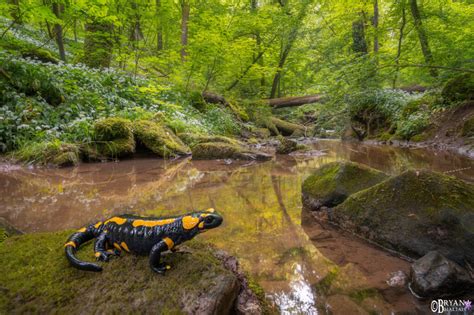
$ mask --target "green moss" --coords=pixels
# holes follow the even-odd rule
[[[447,82],[441,93],[446,102],[454,102],[468,100],[474,100],[474,73],[467,73],[453,78],[448,81]]]
[[[469,249],[472,245],[472,235],[474,235],[474,226],[470,223],[474,217],[474,185],[452,177],[429,171],[416,171],[410,170],[371,187],[353,194],[345,201],[334,209],[332,220],[342,227],[369,239],[381,245],[415,258],[423,256],[427,251],[438,250],[447,257],[461,264],[465,261],[474,262],[474,253]]]
[[[242,143],[238,140],[223,136],[215,135],[202,135],[191,133],[181,133],[177,135],[179,136],[179,138],[185,143],[191,147],[193,147],[197,144],[202,143],[211,143],[215,142],[226,143],[234,145],[242,145]]]
[[[474,116],[465,121],[463,125],[461,135],[465,137],[469,137],[474,136]]]
[[[305,130],[304,126],[286,121],[280,119],[272,116],[271,121],[276,127],[281,134],[287,136],[303,136],[304,134]]]
[[[174,134],[170,129],[164,126],[159,123],[148,120],[140,120],[135,122],[134,123],[134,133],[137,140],[138,141],[151,151],[161,157],[171,157],[190,153],[189,147],[184,144],[179,137]]]
[[[163,277],[152,272],[148,265],[148,258],[126,254],[103,265],[104,269],[100,274],[80,271],[71,267],[65,258],[63,245],[71,231],[64,232],[32,234],[11,237],[0,244],[0,254],[2,261],[0,268],[0,281],[2,288],[2,294],[0,298],[0,313],[8,314],[16,313],[140,313],[147,310],[153,312],[158,310],[165,313],[186,313],[194,309],[201,300],[212,298],[223,289],[219,284],[236,282],[236,278],[231,272],[223,268],[221,263],[212,255],[212,249],[207,245],[196,240],[186,243],[191,253],[173,253],[165,256],[165,261],[173,267]],[[80,260],[94,261],[92,242],[79,251]]]
[[[422,132],[422,133],[415,135],[410,138],[410,141],[417,142],[422,142],[428,140],[430,137],[430,133],[428,132]]]
[[[238,103],[232,102],[228,102],[228,105],[232,112],[238,117],[242,120],[246,122],[250,120],[250,118],[248,114],[245,110],[245,109],[241,107]]]
[[[97,121],[94,126],[95,136],[96,141],[109,141],[124,138],[133,138],[132,125],[130,120],[122,118],[116,117],[110,117]]]
[[[386,141],[390,140],[393,136],[393,135],[387,132],[384,132],[380,133],[377,137],[378,140],[382,141]]]
[[[317,170],[304,181],[302,187],[303,199],[305,206],[312,210],[316,210],[322,206],[326,206],[331,207],[341,203],[350,195],[358,191],[365,189],[378,183],[388,177],[383,173],[365,166],[351,162],[345,161],[343,162],[335,162],[324,165]]]
[[[337,278],[340,271],[338,267],[336,266],[331,269],[323,279],[316,284],[315,288],[321,293],[325,295],[327,295],[328,294],[333,283],[336,279]]]
[[[135,142],[132,130],[132,123],[127,119],[116,117],[110,117],[97,121],[94,125],[94,134],[95,141],[91,143],[88,143],[82,146],[81,150],[86,159],[93,160],[102,160],[110,158],[117,158],[132,155],[135,151]]]
[[[193,91],[189,93],[188,98],[192,106],[198,110],[202,112],[204,112],[206,108],[206,103],[204,99],[203,98],[201,93],[197,91]]]
[[[57,139],[53,141],[36,143],[26,143],[17,151],[13,153],[13,157],[22,161],[38,164],[46,165],[65,166],[76,165],[80,162],[79,155],[79,146],[74,144],[65,143]]]

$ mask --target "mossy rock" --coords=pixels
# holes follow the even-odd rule
[[[165,254],[164,260],[173,267],[163,276],[156,274],[149,268],[148,257],[127,254],[103,264],[105,269],[99,273],[80,271],[70,266],[64,255],[64,243],[71,231],[31,234],[10,237],[0,245],[0,254],[2,261],[0,268],[0,280],[2,293],[0,297],[0,314],[37,313],[42,314],[57,313],[78,314],[109,313],[152,313],[181,314],[185,313],[214,314],[228,314],[239,292],[240,285],[235,275],[223,267],[221,262],[213,254],[213,249],[208,245],[197,240],[186,243],[187,252]],[[92,242],[79,251],[80,260],[94,261]]]
[[[192,153],[193,159],[200,160],[225,159],[248,160],[268,160],[272,158],[272,156],[267,154],[246,149],[245,147],[233,144],[226,143],[220,142],[215,142],[211,143],[200,143],[196,145],[192,148]]]
[[[450,102],[462,101],[467,100],[474,100],[474,73],[467,73],[453,78],[448,81],[447,82],[444,87],[441,94],[445,101]]]
[[[474,185],[452,177],[429,171],[419,171],[409,170],[400,175],[388,179],[374,186],[354,194],[332,211],[330,220],[343,228],[390,249],[416,259],[435,249],[448,258],[462,265],[467,262],[474,265],[474,253],[471,248],[474,243]]]
[[[236,145],[243,145],[241,144],[243,143],[238,140],[231,138],[223,136],[217,135],[202,135],[190,133],[182,133],[178,134],[178,136],[182,141],[192,148],[193,147],[197,144],[202,143],[211,143],[215,142],[226,143]]]
[[[183,143],[179,137],[175,135],[171,129],[159,123],[148,120],[141,120],[134,122],[134,126],[133,131],[138,142],[154,153],[161,157],[171,157],[190,154],[191,150],[187,145]]]
[[[298,150],[298,144],[296,141],[288,139],[283,137],[279,137],[279,144],[276,150],[277,153],[280,154],[288,154],[297,150]]]
[[[50,165],[62,167],[76,165],[80,162],[79,151],[79,146],[75,144],[65,143],[58,140],[53,141],[28,144],[19,150],[13,153],[14,157],[22,161],[43,165]]]
[[[86,159],[91,160],[105,160],[109,158],[116,158],[130,156],[135,152],[135,142],[132,129],[132,123],[127,119],[116,117],[110,117],[97,121],[94,126],[95,141],[82,146],[82,152]]]
[[[474,136],[474,116],[472,117],[471,117],[464,122],[462,128],[461,135],[465,137],[470,137]]]
[[[130,120],[122,118],[116,117],[110,117],[97,121],[94,125],[95,139],[98,141],[110,141],[125,138],[133,138],[132,124]]]
[[[304,208],[311,211],[318,210],[322,207],[333,207],[343,202],[349,195],[372,186],[386,179],[387,175],[381,172],[354,162],[342,161],[344,162],[335,162],[324,165],[318,169],[303,182],[302,189],[302,197]]]
[[[304,135],[305,131],[305,127],[301,125],[282,120],[278,118],[272,116],[271,121],[281,134],[285,136],[300,136]]]

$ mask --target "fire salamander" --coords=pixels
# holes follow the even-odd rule
[[[160,274],[164,274],[168,266],[160,261],[161,253],[167,250],[174,250],[176,246],[195,237],[199,233],[215,228],[221,225],[223,218],[211,208],[205,211],[195,212],[175,217],[143,217],[132,215],[121,215],[112,217],[105,221],[89,225],[80,229],[69,237],[65,245],[65,254],[71,265],[81,270],[98,272],[102,271],[102,267],[93,263],[80,261],[75,255],[80,246],[95,237],[94,249],[97,260],[107,262],[110,256],[119,256],[122,250],[139,255],[149,255],[149,261],[151,269]]]

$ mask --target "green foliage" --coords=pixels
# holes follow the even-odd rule
[[[442,95],[446,102],[457,102],[469,100],[474,100],[474,73],[467,73],[462,75],[455,77],[447,81],[442,91]]]
[[[76,144],[64,143],[57,139],[53,141],[48,142],[30,143],[28,142],[23,144],[21,148],[13,154],[15,158],[25,162],[47,165],[49,164],[57,166],[67,166],[79,164],[79,148]]]

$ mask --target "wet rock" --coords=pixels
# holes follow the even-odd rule
[[[280,137],[279,140],[280,142],[276,150],[277,153],[280,154],[288,154],[299,149],[298,147],[298,143],[296,141],[282,137]]]
[[[0,314],[28,313],[47,314],[51,313],[78,314],[104,313],[108,314],[121,313],[129,314],[142,313],[159,313],[227,314],[233,308],[240,289],[239,279],[233,272],[225,268],[214,255],[215,249],[199,240],[194,240],[186,243],[187,252],[165,253],[164,261],[172,267],[164,276],[157,275],[149,269],[148,257],[126,254],[103,264],[104,271],[93,274],[78,270],[70,266],[64,256],[64,242],[73,231],[27,234],[10,237],[0,244],[0,256],[2,260],[0,267],[0,278],[2,297],[0,301]],[[77,252],[80,260],[95,261],[92,241]]]
[[[218,142],[214,143],[202,143],[198,144],[192,148],[193,159],[201,160],[222,159],[252,160],[269,160],[273,157],[268,154],[247,149],[245,147],[227,143]]]
[[[346,201],[333,209],[329,216],[329,220],[346,230],[353,232],[380,245],[415,259],[425,255],[430,251],[436,250],[448,258],[462,265],[468,263],[474,266],[474,252],[471,247],[474,242],[474,185],[455,178],[434,172],[410,170],[350,196]]]
[[[335,162],[324,165],[317,170],[304,181],[302,187],[302,197],[304,208],[312,211],[319,210],[322,206],[333,207],[343,202],[349,195],[374,185],[387,178],[386,174],[356,163],[346,161],[344,162]]]
[[[225,268],[233,272],[237,278],[240,284],[240,289],[235,306],[235,310],[239,314],[262,314],[262,309],[261,304],[257,295],[253,292],[251,288],[248,280],[244,273],[241,269],[237,259],[234,257],[221,250],[217,250],[214,254],[218,259],[222,261]]]
[[[133,130],[137,143],[141,144],[152,152],[159,156],[164,158],[190,154],[191,152],[190,148],[182,142],[180,138],[173,133],[173,131],[160,123],[148,120],[140,120],[134,122]]]
[[[407,285],[408,281],[408,275],[404,272],[400,270],[399,271],[393,272],[390,275],[388,281],[387,279],[387,284],[391,287],[399,288],[403,288]]]
[[[418,296],[435,298],[444,297],[457,296],[462,293],[469,292],[474,289],[474,281],[467,270],[445,257],[437,251],[432,251],[427,254],[413,263],[411,267],[411,280],[410,287]]]

